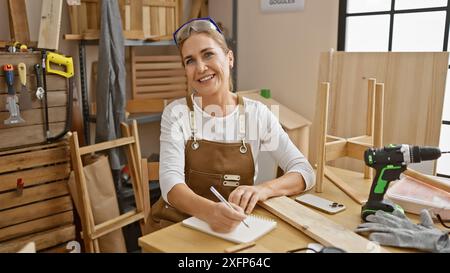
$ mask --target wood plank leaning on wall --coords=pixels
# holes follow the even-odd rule
[[[22,43],[27,44],[30,40],[30,36],[27,15],[25,0],[8,0],[9,16],[10,27],[11,39]]]
[[[42,2],[40,26],[38,42],[38,48],[41,48],[54,50],[58,50],[59,46],[60,33],[61,27],[61,23],[63,0],[43,0]]]

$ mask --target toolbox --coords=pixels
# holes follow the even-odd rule
[[[8,150],[19,147],[25,147],[47,143],[49,138],[56,136],[65,131],[70,118],[68,118],[68,110],[70,110],[69,99],[69,82],[68,78],[61,75],[47,73],[45,80],[47,89],[46,91],[47,107],[45,107],[45,100],[37,98],[36,93],[38,84],[35,69],[36,64],[42,65],[42,56],[41,52],[26,52],[10,53],[2,52],[0,55],[0,88],[0,151]],[[14,91],[19,99],[17,100],[18,110],[20,117],[23,122],[12,123],[5,122],[12,117],[11,111],[8,106],[8,88],[6,80],[4,65],[11,64],[13,68],[14,81],[13,86]],[[18,68],[20,63],[25,64],[26,70],[26,83],[25,87],[31,98],[31,109],[24,109],[21,93],[23,89],[19,79]],[[48,112],[48,118],[49,134],[47,134],[45,127],[45,108]]]

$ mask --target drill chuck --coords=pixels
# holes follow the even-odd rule
[[[411,146],[412,148],[412,153],[411,162],[413,163],[417,163],[423,161],[433,160],[437,159],[441,156],[441,152],[439,148],[433,147],[427,147]]]

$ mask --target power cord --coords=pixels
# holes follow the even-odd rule
[[[306,247],[304,248],[300,248],[286,251],[288,252],[286,253],[296,253],[300,251],[310,250],[314,252],[315,253],[347,253],[344,250],[336,247],[324,247],[319,251],[316,250],[312,248]]]
[[[446,225],[446,222],[450,222],[449,220],[443,220],[439,214],[436,214],[436,216],[439,221],[445,228],[450,229],[450,226]]]
[[[286,251],[288,252],[286,253],[296,253],[301,251],[310,250],[314,252],[314,253],[318,253],[317,250],[316,250],[312,248],[306,247],[304,248],[300,248]]]

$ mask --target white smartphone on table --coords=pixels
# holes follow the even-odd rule
[[[322,198],[315,195],[309,194],[304,194],[294,199],[302,204],[321,210],[319,211],[322,211],[331,214],[335,214],[342,211],[346,209],[345,205]]]

